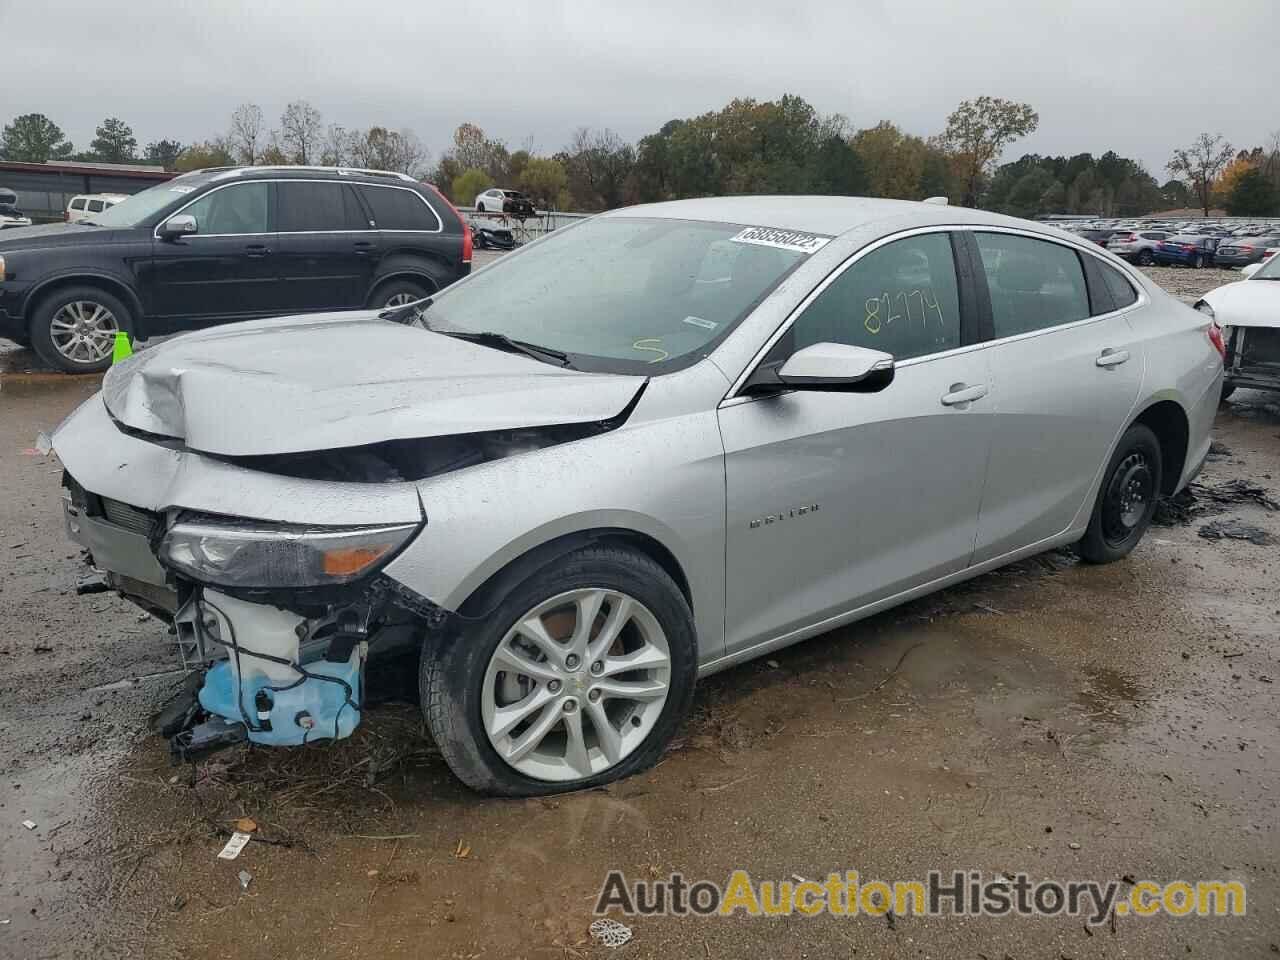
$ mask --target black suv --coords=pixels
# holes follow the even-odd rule
[[[249,167],[198,170],[143,191],[84,222],[8,229],[0,238],[0,335],[34,348],[45,361],[68,372],[96,372],[109,366],[115,332],[123,329],[139,339],[240,320],[296,313],[398,305],[427,296],[470,272],[472,233],[455,209],[432,187],[401,174],[343,168]]]

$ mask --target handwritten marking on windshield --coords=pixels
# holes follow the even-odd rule
[[[669,358],[670,354],[661,347],[662,342],[661,338],[643,338],[636,340],[633,344],[633,349],[640,351],[657,353],[661,355],[647,362],[651,363],[661,362]]]

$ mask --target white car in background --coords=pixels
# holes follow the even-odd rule
[[[124,194],[96,194],[76,195],[70,202],[64,212],[64,221],[72,223],[91,218],[127,198]]]
[[[1280,391],[1280,258],[1275,251],[1268,250],[1267,260],[1243,268],[1244,280],[1232,282],[1208,292],[1195,306],[1214,317],[1223,328],[1227,343],[1222,398],[1226,399],[1238,386]]]
[[[0,230],[7,228],[29,226],[33,223],[31,219],[23,214],[17,207],[18,198],[15,192],[7,188],[0,187]]]

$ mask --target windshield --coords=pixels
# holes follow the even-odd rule
[[[1251,279],[1257,279],[1280,280],[1280,252],[1266,260],[1260,268],[1253,275]]]
[[[424,322],[445,331],[490,332],[568,353],[577,369],[632,373],[666,372],[694,363],[721,339],[812,250],[826,242],[824,238],[790,232],[777,242],[783,231],[753,231],[731,224],[646,218],[598,217],[562,231],[437,296]]]
[[[193,191],[193,186],[173,181],[154,186],[124,199],[80,222],[109,227],[126,228],[140,226],[157,212]]]

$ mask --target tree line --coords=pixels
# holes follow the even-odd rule
[[[190,145],[167,139],[150,142],[141,151],[131,128],[117,117],[101,122],[87,151],[77,152],[55,123],[40,113],[18,116],[0,132],[0,159],[40,162],[51,160],[143,161],[178,171],[243,164],[346,165],[397,171],[432,181],[456,203],[467,204],[491,186],[520,188],[544,208],[595,211],[628,204],[713,195],[765,193],[854,195],[906,199],[945,196],[957,203],[1028,217],[1054,213],[1128,217],[1197,205],[1206,215],[1216,205],[1241,216],[1280,215],[1280,131],[1266,145],[1237,151],[1218,135],[1202,134],[1191,144],[1174,150],[1167,165],[1169,178],[1162,184],[1137,161],[1111,152],[1065,156],[1027,155],[1002,165],[998,160],[1009,146],[1038,129],[1039,116],[1030,105],[987,96],[959,103],[940,132],[927,138],[908,133],[889,120],[858,129],[842,113],[822,114],[800,96],[786,95],[766,102],[742,97],[698,116],[672,120],[632,144],[608,128],[580,127],[561,150],[541,154],[529,140],[515,150],[474,123],[462,123],[435,164],[413,131],[376,126],[351,129],[325,122],[321,112],[304,99],[289,103],[273,126],[252,102],[236,107],[224,132]]]

